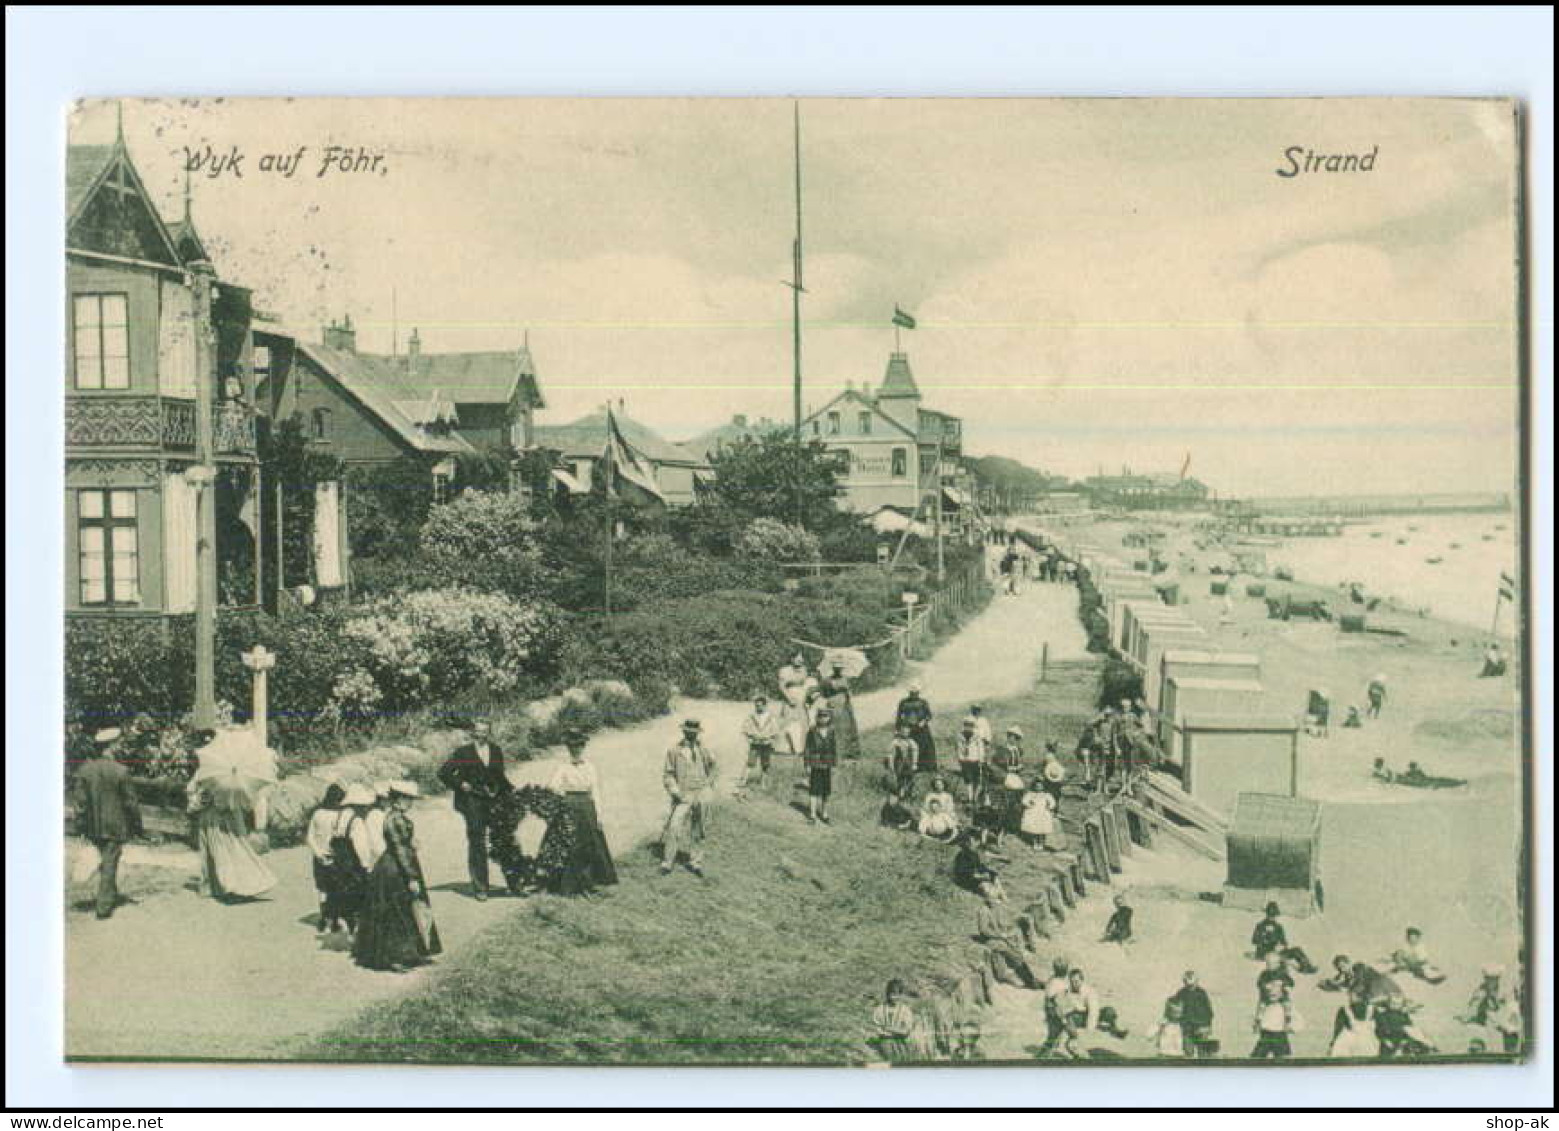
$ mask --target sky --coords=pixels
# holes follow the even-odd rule
[[[848,384],[880,383],[894,339],[890,321],[896,304],[919,319],[902,341],[928,405],[963,417],[966,453],[1005,455],[1062,475],[1189,469],[1222,495],[1513,490],[1517,461],[1516,118],[1511,103],[1470,100],[805,99],[800,103],[804,217],[803,363],[806,405],[819,408]],[[243,177],[191,175],[191,207],[222,277],[256,289],[256,304],[315,341],[322,322],[351,313],[362,350],[387,353],[416,327],[426,352],[513,348],[528,336],[548,405],[541,422],[562,423],[613,400],[672,440],[685,440],[738,414],[789,420],[791,397],[791,243],[794,234],[793,103],[781,100],[126,100],[124,134],[145,182],[169,217],[183,212],[185,147],[243,152]],[[1375,153],[1372,171],[1278,175],[1291,145],[1323,153]],[[85,102],[72,115],[73,142],[112,141],[115,105]],[[329,144],[382,154],[377,170],[316,176]],[[291,156],[304,148],[293,177],[257,168],[267,154]]]

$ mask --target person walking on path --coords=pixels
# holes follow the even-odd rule
[[[701,877],[704,873],[701,845],[706,836],[707,812],[718,776],[718,766],[713,756],[700,740],[702,725],[697,719],[689,719],[682,723],[682,739],[667,751],[662,779],[671,806],[663,829],[661,875],[670,874],[680,854],[686,851],[688,870]]]
[[[1384,674],[1377,674],[1370,681],[1367,687],[1367,693],[1369,704],[1367,716],[1372,719],[1379,719],[1387,696],[1386,678]]]
[[[992,762],[996,775],[1000,780],[1000,791],[1002,818],[1002,832],[1016,835],[1020,832],[1023,813],[1023,799],[1028,787],[1022,775],[1024,770],[1023,733],[1021,727],[1014,724],[1007,728],[1002,744],[998,746],[992,758]]]
[[[484,720],[473,720],[465,723],[469,741],[455,749],[438,771],[439,781],[452,792],[454,807],[465,823],[468,869],[472,894],[479,901],[486,901],[489,890],[489,826],[496,804],[513,789],[507,779],[503,751],[490,740],[490,728]]]
[[[923,698],[921,685],[917,682],[911,684],[906,695],[896,707],[895,726],[905,727],[918,748],[918,772],[935,774],[937,770],[937,750],[930,726],[933,715],[929,703]]]
[[[828,709],[832,714],[832,721],[839,758],[853,760],[860,757],[859,731],[848,680],[841,663],[836,662],[831,665],[831,674],[822,681],[820,688]]]
[[[257,790],[265,788],[259,779],[249,776],[232,765],[203,765],[187,787],[189,812],[194,815],[197,823],[202,889],[213,898],[221,902],[255,899],[276,887],[277,879],[251,845],[249,836],[263,827],[263,810],[257,799]]]
[[[1180,1004],[1180,1017],[1184,1038],[1185,1055],[1195,1058],[1206,1058],[1212,1055],[1216,1047],[1211,1035],[1214,1018],[1214,1009],[1207,991],[1199,983],[1197,972],[1188,969],[1183,976],[1182,986],[1178,989],[1172,999]]]
[[[142,819],[139,805],[128,770],[114,758],[122,733],[117,727],[97,731],[90,754],[75,775],[76,810],[76,831],[96,849],[99,855],[98,886],[95,901],[96,918],[105,920],[111,917],[119,903],[118,872],[124,843],[142,834]]]
[[[834,770],[838,763],[837,733],[834,728],[832,712],[826,707],[818,712],[816,724],[808,731],[804,748],[804,760],[808,773],[808,823],[830,823],[827,811],[829,798],[832,792]]]
[[[599,888],[617,884],[618,879],[611,853],[599,820],[600,787],[597,769],[584,757],[588,738],[583,731],[573,730],[565,738],[570,760],[554,773],[548,788],[561,795],[573,821],[575,832],[572,855],[559,877],[558,888],[565,894],[589,894]]]
[[[421,792],[411,781],[390,782],[391,804],[385,823],[386,850],[375,867],[368,884],[363,913],[353,945],[353,958],[365,968],[400,973],[426,963],[443,951],[416,845],[414,825],[409,815],[410,804]]]
[[[305,839],[312,856],[312,870],[320,908],[319,932],[354,931],[359,919],[367,877],[373,862],[362,859],[366,843],[360,811],[376,800],[364,785],[355,785],[348,789],[334,782],[327,788],[323,801],[310,818]]]
[[[1252,1023],[1258,1039],[1250,1055],[1252,1059],[1280,1059],[1292,1056],[1291,1035],[1300,1028],[1298,1015],[1287,990],[1279,980],[1266,983]]]
[[[781,740],[783,724],[778,711],[771,708],[766,697],[760,694],[754,697],[752,712],[743,720],[741,732],[748,745],[748,756],[742,779],[732,795],[744,801],[753,787],[761,789],[766,782],[776,744]]]

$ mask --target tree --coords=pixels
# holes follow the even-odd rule
[[[712,460],[716,481],[712,491],[717,502],[748,519],[769,518],[797,524],[815,532],[835,521],[838,512],[840,453],[828,450],[819,440],[803,441],[798,445],[790,431],[776,430],[760,437],[743,437],[714,455]],[[800,487],[799,517],[797,501],[798,471]]]

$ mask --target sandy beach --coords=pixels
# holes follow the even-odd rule
[[[1222,599],[1209,593],[1208,555],[1195,551],[1187,525],[1134,521],[1069,526],[1065,535],[1112,549],[1127,530],[1158,525],[1167,559],[1181,563],[1181,607],[1209,633],[1217,650],[1257,653],[1262,658],[1263,709],[1301,715],[1310,688],[1327,688],[1334,704],[1330,738],[1300,736],[1300,794],[1322,802],[1321,872],[1326,902],[1323,914],[1288,921],[1289,934],[1324,971],[1335,953],[1374,963],[1391,954],[1409,925],[1419,927],[1448,979],[1438,987],[1400,975],[1423,1030],[1443,1053],[1464,1053],[1474,1037],[1497,1049],[1498,1037],[1457,1022],[1485,964],[1500,963],[1515,977],[1522,945],[1518,890],[1523,798],[1519,729],[1519,676],[1515,670],[1502,679],[1478,679],[1484,638],[1450,622],[1404,613],[1378,612],[1369,623],[1402,635],[1342,634],[1335,623],[1269,619],[1263,599],[1246,596],[1241,577],[1227,624]],[[1224,883],[1224,866],[1167,846],[1161,837],[1154,851],[1136,851],[1115,881],[1136,906],[1136,941],[1126,947],[1098,942],[1111,908],[1107,899],[1084,902],[1040,958],[1063,956],[1086,967],[1105,1004],[1115,1005],[1131,1032],[1124,1041],[1095,1034],[1096,1056],[1153,1057],[1151,1033],[1185,969],[1196,969],[1217,1010],[1215,1032],[1227,1057],[1249,1054],[1258,965],[1248,954],[1256,913],[1222,909],[1214,899]],[[1031,1056],[1043,1030],[1038,995],[1004,988],[988,1029],[987,1053],[994,1058]],[[1318,977],[1300,977],[1294,998],[1306,1026],[1294,1040],[1296,1056],[1325,1056],[1341,995],[1317,989]],[[1461,788],[1429,790],[1384,784],[1370,775],[1375,757],[1399,770],[1415,760],[1430,774],[1467,779]],[[1365,684],[1380,673],[1390,689],[1381,717],[1356,730],[1339,726],[1349,704],[1365,705]],[[1268,589],[1323,596],[1337,609],[1347,601],[1335,588],[1268,580]]]

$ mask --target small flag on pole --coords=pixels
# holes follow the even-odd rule
[[[896,305],[892,321],[892,325],[912,330],[916,328],[916,319],[910,314],[904,311]]]
[[[1502,600],[1514,602],[1516,598],[1515,581],[1510,574],[1502,572],[1500,576],[1499,595]]]

